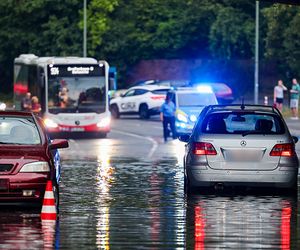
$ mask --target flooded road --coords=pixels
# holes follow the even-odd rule
[[[275,194],[194,194],[187,197],[184,193],[183,184],[183,170],[180,160],[184,151],[184,145],[176,140],[164,144],[161,140],[159,124],[148,122],[130,131],[123,129],[120,124],[126,124],[126,129],[132,121],[119,121],[107,139],[92,139],[70,140],[70,148],[61,151],[63,163],[62,174],[62,181],[60,185],[60,215],[57,223],[47,224],[41,222],[39,211],[33,209],[3,208],[0,212],[0,249],[194,249],[300,249],[300,232],[299,228],[300,218],[298,197]],[[153,129],[157,125],[157,130]]]

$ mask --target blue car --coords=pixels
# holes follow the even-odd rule
[[[198,116],[205,106],[211,105],[218,104],[216,97],[210,86],[202,85],[195,88],[190,88],[186,87],[175,89],[169,92],[174,103],[176,107],[176,117],[175,124],[176,132],[178,136],[184,134],[191,134],[193,128],[197,120]]]

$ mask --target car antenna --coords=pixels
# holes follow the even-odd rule
[[[245,109],[244,98],[243,96],[242,99],[241,110],[244,110]]]

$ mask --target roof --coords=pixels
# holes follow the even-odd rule
[[[14,111],[0,111],[0,116],[2,115],[13,116],[17,116],[32,117],[34,114],[33,113],[24,111],[18,111],[12,110]]]
[[[54,56],[52,57],[39,57],[33,54],[22,54],[17,58],[15,58],[14,62],[17,63],[21,63],[31,65],[38,65],[57,64],[97,64],[99,63],[96,59],[88,57],[75,57],[77,56],[59,57]]]
[[[280,115],[281,117],[281,113],[277,109],[272,106],[261,105],[245,104],[232,104],[228,105],[211,105],[207,106],[207,110],[210,112],[219,111],[238,111],[251,112],[255,111],[262,112],[276,113]]]
[[[170,91],[175,92],[180,92],[178,93],[182,92],[185,93],[183,92],[190,93],[192,92],[197,93],[206,93],[210,94],[214,92],[213,91],[210,86],[202,85],[204,86],[190,87],[183,87],[171,88],[172,90]]]
[[[167,86],[153,85],[143,85],[141,86],[135,86],[128,89],[128,90],[131,89],[143,89],[151,91],[154,90],[167,89],[171,89],[171,88]]]

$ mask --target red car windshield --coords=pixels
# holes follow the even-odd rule
[[[1,116],[0,119],[0,144],[9,144],[32,145],[36,145],[41,144],[41,141],[37,127],[33,119],[29,118],[21,117]]]

